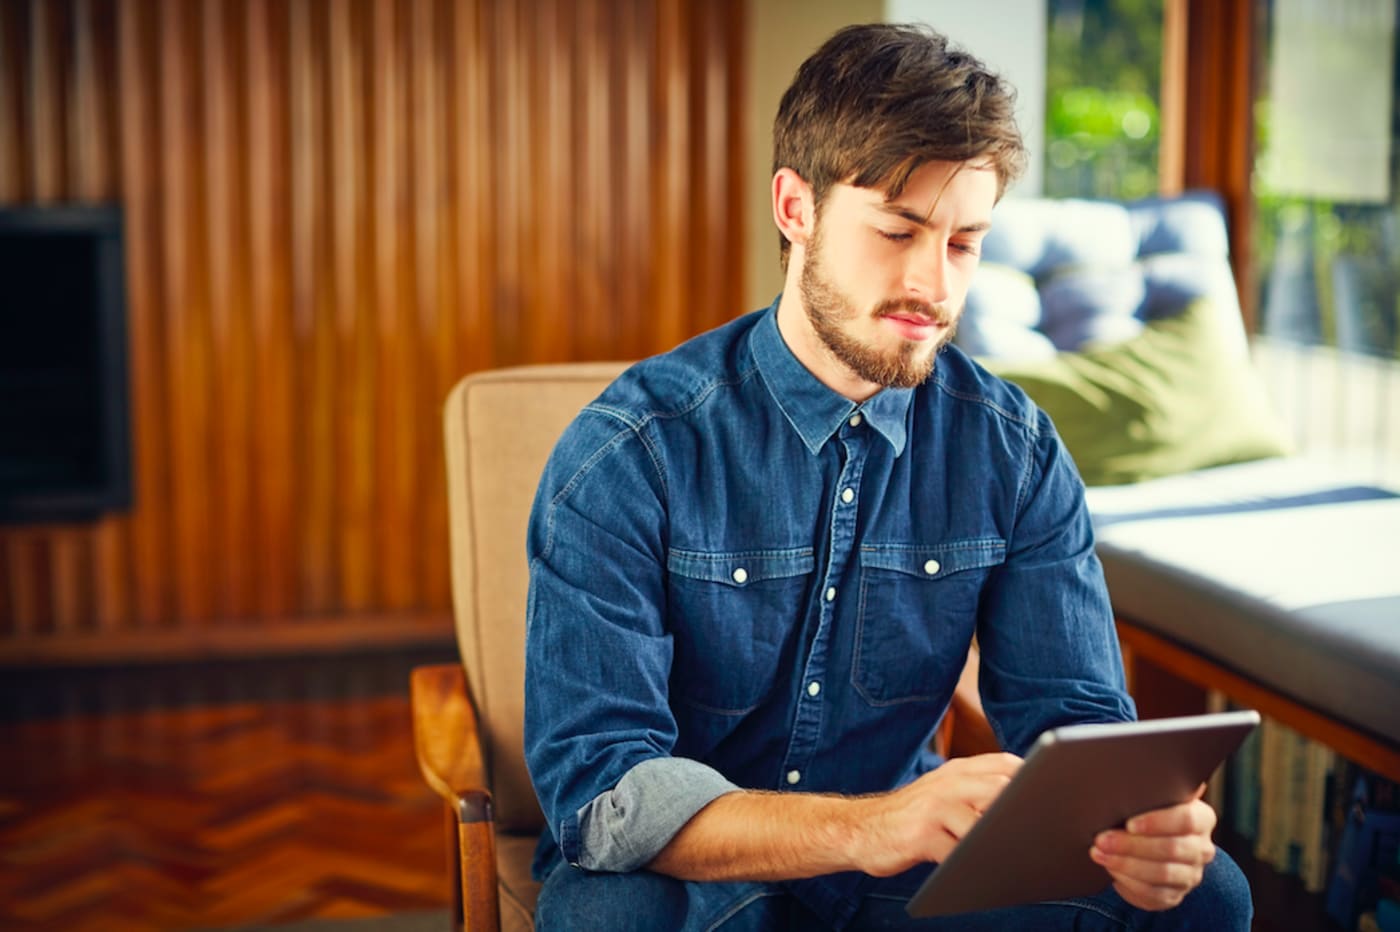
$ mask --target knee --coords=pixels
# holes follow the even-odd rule
[[[535,912],[535,927],[542,932],[623,932],[633,930],[680,929],[684,926],[688,907],[686,885],[681,881],[646,871],[621,874],[589,872],[563,864],[550,873],[541,889]]]
[[[1250,931],[1253,912],[1252,896],[1248,883],[1240,867],[1221,849],[1205,871],[1201,885],[1186,898],[1178,908],[1181,921],[1175,928],[1185,929]]]

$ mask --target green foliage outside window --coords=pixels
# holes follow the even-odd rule
[[[1044,193],[1057,197],[1133,198],[1153,195],[1158,188],[1159,113],[1163,0],[1047,0],[1047,106]]]

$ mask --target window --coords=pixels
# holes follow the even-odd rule
[[[1261,333],[1303,344],[1319,344],[1373,356],[1400,357],[1400,175],[1396,144],[1400,122],[1400,75],[1396,62],[1397,0],[1262,0],[1257,4],[1256,139],[1253,173],[1255,286]]]

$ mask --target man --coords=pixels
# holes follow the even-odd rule
[[[1008,88],[933,31],[882,25],[843,29],[802,66],[777,115],[772,205],[782,242],[787,287],[773,308],[743,317],[625,373],[565,432],[542,477],[529,532],[531,580],[527,642],[526,758],[549,825],[535,864],[543,885],[536,918],[541,929],[852,929],[1249,928],[1249,895],[1236,867],[1209,842],[1215,815],[1200,800],[1143,816],[1097,839],[1091,854],[1114,879],[1099,898],[941,920],[910,920],[902,906],[934,862],[942,860],[1009,780],[1039,732],[1061,724],[1133,718],[1079,478],[1047,418],[1020,393],[948,347],[995,204],[1024,161]],[[976,633],[981,647],[983,702],[1005,752],[941,762],[928,747]]]

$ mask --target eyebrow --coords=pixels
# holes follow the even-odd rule
[[[882,212],[896,216],[929,229],[932,225],[929,218],[910,208],[891,203],[883,203],[875,206]],[[984,232],[990,229],[990,222],[982,221],[961,226],[955,233],[971,233]]]

